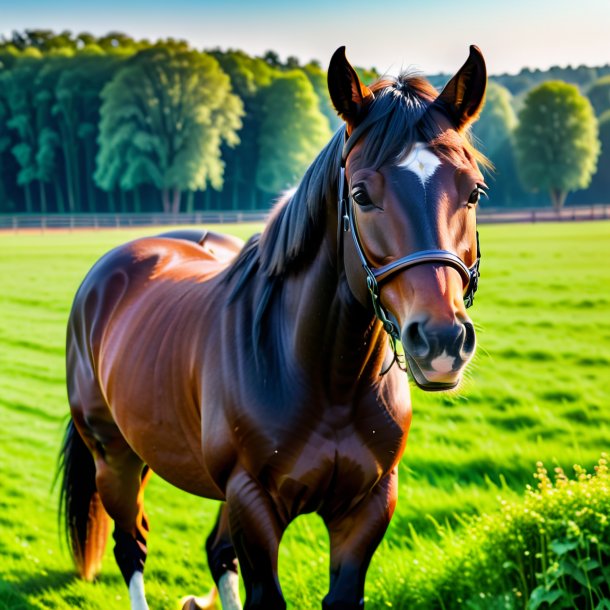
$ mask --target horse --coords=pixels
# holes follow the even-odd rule
[[[60,455],[62,512],[73,557],[81,576],[90,580],[97,574],[112,520],[114,524],[115,557],[129,591],[131,610],[147,610],[143,576],[149,528],[143,505],[144,488],[152,472],[186,492],[221,502],[217,520],[205,544],[215,588],[207,599],[190,596],[181,602],[184,610],[210,607],[218,595],[224,610],[240,610],[238,567],[244,581],[246,610],[281,610],[287,608],[278,579],[278,548],[283,532],[298,515],[315,512],[322,517],[330,538],[330,586],[321,606],[326,610],[363,609],[366,571],[391,519],[397,501],[397,468],[406,444],[412,414],[407,368],[416,385],[429,392],[457,387],[475,350],[475,328],[466,311],[477,287],[480,257],[475,208],[485,188],[481,167],[484,162],[467,135],[484,102],[486,67],[480,50],[471,45],[468,58],[440,93],[422,76],[411,74],[382,78],[369,87],[362,83],[341,46],[332,57],[328,72],[329,96],[343,123],[306,172],[297,187],[277,203],[264,230],[243,245],[230,238],[191,229],[136,240],[116,248],[96,262],[76,292],[67,330],[67,385],[71,415]]]

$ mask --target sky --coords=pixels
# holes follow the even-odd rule
[[[257,56],[272,48],[283,59],[292,54],[304,62],[317,58],[325,67],[336,48],[345,44],[349,60],[364,67],[374,67],[382,73],[397,74],[401,69],[414,68],[429,74],[455,72],[467,57],[469,44],[477,44],[484,54],[490,74],[515,73],[524,67],[545,69],[553,65],[601,65],[610,63],[610,0],[394,0],[229,0],[121,0],[99,2],[76,0],[0,0],[0,34],[10,35],[11,31],[29,28],[86,31],[99,35],[112,31],[122,31],[136,38],[155,39],[169,37],[188,40],[195,48],[237,48]]]

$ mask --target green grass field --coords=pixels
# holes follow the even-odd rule
[[[575,461],[590,468],[610,443],[610,222],[480,227],[483,256],[481,284],[472,313],[478,330],[479,349],[459,394],[425,394],[413,387],[414,418],[401,472],[399,505],[391,526],[370,570],[367,585],[368,609],[403,608],[400,591],[408,587],[417,553],[410,531],[411,526],[423,540],[437,537],[435,522],[457,524],[464,515],[498,510],[498,495],[508,499],[521,495],[539,460],[570,470]],[[112,231],[0,235],[0,609],[128,609],[128,597],[109,545],[102,575],[94,584],[78,581],[57,527],[56,494],[51,488],[68,409],[65,393],[64,352],[65,325],[73,294],[90,265],[111,246],[152,231],[143,229],[136,231]],[[182,594],[206,592],[211,583],[202,546],[218,509],[215,504],[177,491],[155,477],[147,490],[146,504],[151,523],[146,580],[151,610],[175,608]],[[327,584],[328,542],[318,517],[308,516],[291,525],[281,549],[280,576],[290,609],[319,608]],[[224,226],[224,230],[245,237],[260,226]]]

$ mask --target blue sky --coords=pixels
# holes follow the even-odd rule
[[[154,0],[87,2],[72,0],[0,0],[0,34],[31,27],[85,31],[100,35],[114,29],[136,36],[154,39],[168,36],[185,39],[198,48],[240,48],[252,54],[260,54],[271,48],[282,56],[295,55],[304,61],[314,58],[326,66],[333,51],[342,44],[347,45],[348,57],[355,63],[393,73],[408,67],[416,67],[427,73],[455,71],[466,57],[469,44],[477,44],[483,51],[491,73],[516,72],[523,66],[545,68],[553,65],[610,64],[610,0],[460,0],[308,0],[297,2],[274,0],[178,0],[166,1]]]

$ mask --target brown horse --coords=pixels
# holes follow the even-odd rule
[[[412,75],[384,79],[369,88],[361,83],[341,47],[332,58],[327,79],[333,103],[345,123],[309,168],[297,189],[278,205],[263,233],[241,247],[229,238],[189,230],[138,240],[116,248],[94,265],[77,292],[68,325],[67,374],[71,415],[63,450],[63,510],[76,563],[83,577],[92,578],[99,567],[110,519],[114,520],[115,556],[129,589],[132,609],[146,609],[143,576],[148,526],[143,507],[143,489],[151,471],[183,490],[224,503],[205,548],[224,610],[241,608],[237,583],[238,563],[246,586],[245,609],[285,609],[277,574],[278,545],[287,525],[301,513],[316,512],[323,518],[330,535],[330,589],[321,606],[328,610],[362,609],[366,570],[393,514],[397,491],[397,466],[404,449],[411,418],[408,379],[396,365],[395,341],[402,340],[407,365],[416,383],[425,390],[455,388],[475,348],[474,329],[465,310],[477,285],[479,257],[475,209],[484,182],[476,162],[481,160],[466,137],[467,128],[480,112],[486,84],[485,64],[479,50],[471,46],[469,58],[440,94],[423,78]],[[211,599],[187,598],[183,608],[204,608]]]

